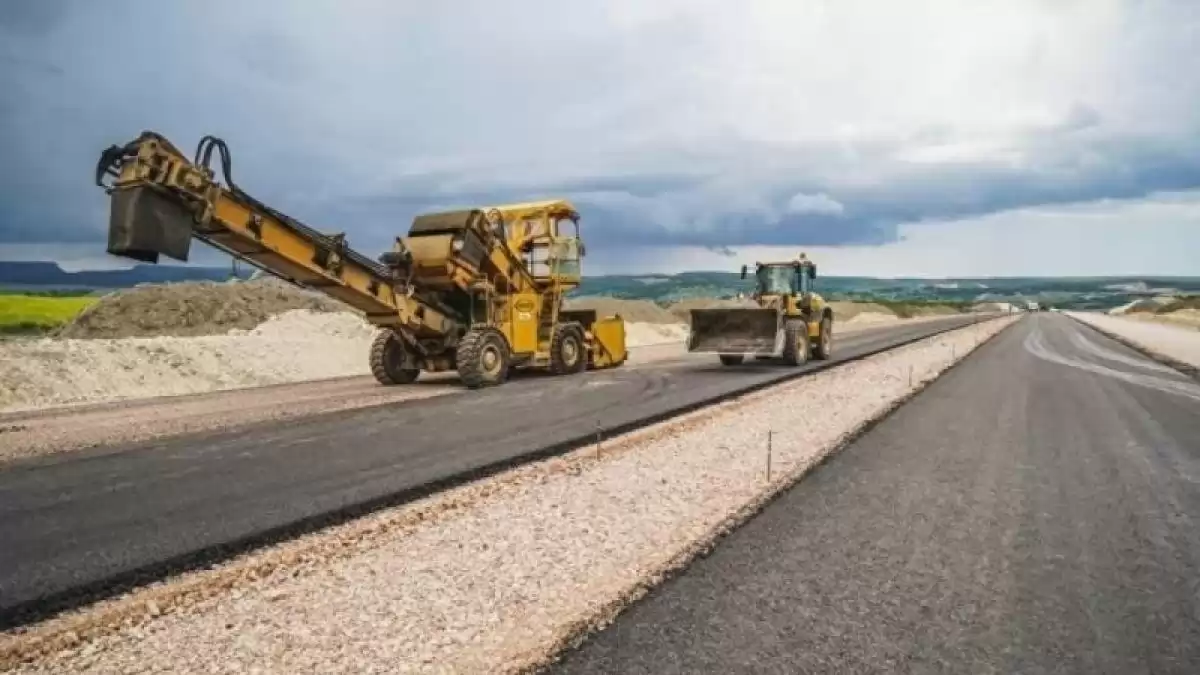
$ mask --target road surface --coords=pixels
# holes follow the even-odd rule
[[[774,673],[839,672],[1063,673],[1200,673],[1200,383],[1163,367],[1063,315],[1028,316],[979,350],[719,544],[716,550],[623,614],[550,671],[556,673]]]
[[[89,597],[122,583],[194,564],[195,553],[233,544],[235,549],[261,540],[270,531],[378,500],[596,431],[597,424],[613,427],[752,383],[777,379],[797,371],[778,365],[756,363],[725,369],[712,357],[667,360],[568,377],[524,377],[497,388],[306,417],[225,432],[211,432],[15,461],[0,469],[0,611],[0,625],[15,625],[60,604],[74,605],[82,588]],[[942,329],[981,320],[979,316],[957,316],[910,325],[895,325],[842,337],[835,343],[835,361]]]

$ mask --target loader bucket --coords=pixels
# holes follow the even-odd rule
[[[145,185],[129,188],[114,188],[111,195],[109,233],[107,253],[149,263],[157,263],[160,255],[187,262],[192,234],[193,217],[184,206]]]
[[[691,310],[691,330],[687,349],[692,352],[772,354],[775,350],[780,318],[778,310],[767,308],[714,308]]]

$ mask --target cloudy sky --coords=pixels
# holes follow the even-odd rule
[[[258,197],[322,230],[347,232],[352,245],[374,256],[422,210],[548,197],[570,197],[583,211],[589,273],[734,268],[754,259],[809,250],[829,274],[915,275],[1200,274],[1200,17],[1193,0],[819,1],[614,0],[598,1],[212,0],[185,3],[155,0],[6,0],[0,3],[0,145],[0,260],[53,259],[73,268],[113,265],[103,252],[108,203],[91,178],[100,150],[153,128],[189,152],[204,133],[225,137],[233,152],[235,180]]]

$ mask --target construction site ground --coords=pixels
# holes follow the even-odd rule
[[[0,412],[0,463],[21,457],[62,452],[105,445],[143,441],[211,430],[229,430],[253,424],[378,406],[409,400],[462,392],[456,373],[426,374],[414,385],[402,387],[380,387],[371,375],[362,374],[257,386],[243,386],[222,390],[91,403],[43,406]],[[689,355],[683,342],[687,327],[674,324],[630,324],[631,332],[642,340],[633,342],[626,368],[654,362],[685,360],[705,364],[715,360],[711,355]],[[325,348],[345,350],[325,357],[336,365],[344,362],[353,371],[359,371],[369,335],[343,341],[329,338]],[[834,333],[842,338],[885,325],[882,321],[837,325]],[[281,353],[288,344],[286,337],[274,343],[275,354]],[[906,325],[935,320],[936,316],[904,321]],[[251,339],[249,348],[265,350],[271,343],[257,344]],[[56,378],[55,386],[69,386],[69,378]],[[331,314],[324,318],[328,325],[342,319]],[[302,320],[313,321],[313,315],[304,315]],[[318,344],[307,347],[317,354]]]
[[[705,397],[750,382],[768,383],[790,371],[771,364],[750,364],[737,368],[665,360],[574,377],[511,382],[506,388],[361,411],[316,416],[286,425],[273,424],[245,432],[195,434],[173,440],[90,450],[65,456],[28,459],[9,466],[1,475],[10,506],[27,514],[19,520],[2,519],[18,527],[0,534],[16,544],[5,557],[0,582],[11,591],[5,602],[39,595],[136,566],[211,541],[227,542],[246,531],[260,531],[279,521],[404,488],[405,484],[423,484],[443,473],[525,452],[531,447],[593,430],[597,420],[610,424]],[[87,669],[84,663],[65,663],[60,658],[74,653],[101,670],[119,667],[96,659],[126,626],[136,635],[147,636],[138,625],[168,611],[175,601],[242,597],[242,591],[224,581],[202,582],[203,589],[188,585],[261,557],[253,552],[209,571],[183,575],[109,601],[86,607],[45,624],[10,632],[0,646],[9,664],[35,657],[37,669]],[[932,338],[928,347],[908,347],[818,374],[809,394],[749,396],[770,405],[831,406],[830,424],[807,424],[793,429],[820,435],[812,449],[829,448],[846,432],[934,374],[1000,326],[989,324],[990,328],[964,329],[958,337]],[[637,559],[648,554],[656,558],[701,536],[712,520],[760,491],[758,460],[746,465],[749,493],[742,488],[716,502],[712,492],[701,501],[708,506],[700,521],[687,521],[699,512],[673,508],[630,511],[606,491],[594,495],[624,513],[627,526],[655,525],[674,542],[666,548],[628,532],[578,520],[590,532],[620,535],[596,548],[589,536],[551,537],[574,550],[577,545],[618,563],[621,574],[596,587],[584,581],[593,577],[590,561],[570,566],[572,585],[592,590],[574,598],[585,603],[565,613],[531,595],[523,605],[542,626],[535,632],[522,632],[540,653],[548,636],[574,624],[571,618],[580,608],[590,612],[620,585],[649,571]],[[722,465],[737,458],[722,459],[724,452],[740,453],[739,442],[755,457],[759,456],[757,432],[739,440],[743,425],[712,416],[723,408],[719,405],[623,437],[605,437],[599,447],[582,448],[570,457],[629,459],[634,463],[612,477],[627,490],[634,488],[633,477],[663,488],[662,497],[675,496],[675,480],[705,479],[718,466],[695,467],[703,473],[689,478],[691,452],[681,448],[661,458],[665,463],[650,473],[636,467],[655,456],[638,447],[657,438],[671,439],[677,426],[708,419],[728,432],[711,459]],[[486,660],[495,658],[496,639],[509,640],[490,626],[493,619],[512,626],[508,601],[499,597],[503,617],[465,607],[473,638],[436,620],[415,633],[393,625],[398,640],[386,648],[459,650],[461,638],[484,649]],[[844,337],[839,343],[839,360],[980,319],[966,316],[873,329]],[[520,468],[471,484],[428,498],[448,506],[436,508],[466,526],[480,517],[464,494],[490,495],[527,470]],[[280,551],[338,539],[332,551],[352,552],[340,526],[281,544]],[[433,609],[414,598],[451,598],[420,582],[425,590],[394,588],[416,603],[405,602],[412,610],[427,613]],[[223,672],[236,672],[238,655],[224,648],[200,650]],[[512,505],[532,525],[557,511],[537,505]],[[452,423],[463,412],[453,402],[469,400],[472,412],[486,416],[476,427]],[[422,661],[418,654],[399,655],[406,671],[443,667],[448,661]],[[800,457],[781,455],[776,471],[795,471],[796,461],[809,462],[814,457],[807,449]],[[435,533],[437,556],[452,554],[460,534],[448,539]],[[506,569],[545,578],[542,566],[502,562]],[[534,431],[522,421],[533,408],[551,415]],[[488,556],[459,550],[458,558],[473,569],[476,562],[488,566]],[[544,530],[510,530],[541,548]],[[328,658],[322,651],[304,647],[294,654],[303,661]],[[270,574],[261,569],[237,572],[238,584]],[[778,420],[783,410],[747,414],[745,419]],[[559,460],[550,459],[530,469],[536,477],[549,466],[552,478]],[[520,591],[516,585],[491,564],[493,580]],[[175,658],[164,651],[144,664],[152,670],[164,668],[160,658]],[[378,520],[373,516],[346,522],[351,531]],[[58,643],[68,651],[53,650],[46,662],[34,653]],[[582,497],[592,493],[556,483],[547,486],[557,493],[564,487]],[[473,574],[457,579],[482,591],[481,580]],[[586,508],[581,514],[608,519],[607,511]],[[498,542],[494,552],[507,561],[509,545]],[[425,578],[423,573],[411,571],[400,576],[414,582]],[[473,545],[488,545],[490,534],[484,531]],[[441,518],[432,513],[419,521],[433,525]],[[309,552],[293,562],[318,563]],[[375,538],[350,534],[362,545]],[[688,488],[689,501],[704,494]],[[110,636],[91,638],[94,628]],[[377,611],[364,604],[364,617]],[[792,411],[809,420],[812,412]],[[836,399],[821,404],[825,392]],[[334,668],[354,668],[347,660]],[[633,518],[636,512],[653,518]]]
[[[770,382],[798,371],[769,362],[725,369],[714,357],[691,357],[650,362],[570,377],[530,376],[490,390],[452,394],[362,409],[309,415],[284,424],[264,423],[137,442],[120,442],[68,453],[12,460],[0,474],[0,491],[7,495],[4,513],[23,512],[22,518],[0,518],[0,537],[12,544],[0,558],[0,579],[6,608],[49,594],[258,533],[518,457],[529,452],[708,399],[746,385]],[[980,317],[964,316],[871,329],[840,338],[835,361],[953,326],[966,325]],[[529,424],[531,411],[537,411],[538,424]],[[125,420],[142,417],[126,411]],[[469,411],[471,424],[460,423]],[[43,534],[57,532],[51,541]]]

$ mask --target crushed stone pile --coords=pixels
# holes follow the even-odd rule
[[[355,312],[348,305],[317,292],[303,289],[271,276],[244,282],[187,282],[139,286],[106,295],[56,332],[55,337],[78,339],[223,335],[232,330],[249,330],[276,316],[292,310],[306,310],[314,312]]]
[[[57,405],[101,402],[200,393],[239,388],[369,374],[366,357],[376,330],[356,314],[345,312],[317,312],[300,309],[288,311],[248,330],[233,329],[226,335],[72,339],[49,338],[0,342],[0,412],[43,408]]]

